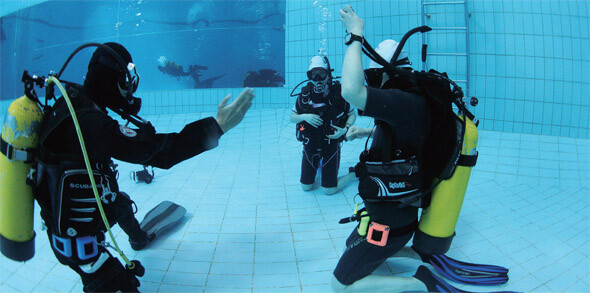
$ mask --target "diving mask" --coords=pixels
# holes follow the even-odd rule
[[[311,81],[315,81],[317,82],[325,80],[328,77],[329,73],[326,69],[322,68],[313,68],[313,69],[307,72],[307,76]]]

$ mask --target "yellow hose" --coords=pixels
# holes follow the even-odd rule
[[[66,102],[74,123],[77,134],[80,144],[83,155],[84,160],[91,183],[93,191],[101,216],[111,240],[113,243],[116,250],[125,262],[129,269],[134,269],[134,263],[130,262],[123,252],[119,248],[110,228],[110,226],[105,214],[98,192],[89,160],[86,150],[85,144],[77,118],[75,111],[67,93],[62,85],[58,79],[52,76],[48,77],[48,84],[53,83],[57,85],[63,96]]]

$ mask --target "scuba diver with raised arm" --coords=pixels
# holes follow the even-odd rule
[[[342,73],[342,97],[359,110],[359,114],[375,118],[375,129],[351,128],[346,136],[350,139],[372,136],[370,148],[364,150],[355,169],[359,182],[358,190],[365,207],[354,212],[353,216],[342,219],[340,223],[359,222],[346,241],[346,247],[333,273],[332,287],[337,291],[356,292],[467,292],[456,288],[434,274],[425,266],[420,266],[413,277],[372,275],[373,271],[391,257],[411,257],[430,264],[444,277],[458,283],[478,285],[498,285],[508,282],[508,269],[499,266],[474,264],[457,261],[444,255],[450,247],[471,170],[477,159],[476,143],[477,135],[473,115],[464,107],[462,90],[443,73],[414,71],[407,55],[402,49],[408,37],[417,32],[427,32],[431,28],[421,27],[412,30],[398,43],[393,40],[384,40],[374,51],[363,36],[365,22],[348,5],[338,12],[347,32],[345,40],[347,46]],[[361,51],[371,59],[369,69],[363,70]],[[452,102],[459,108],[459,114],[452,112]],[[404,247],[414,236],[412,248]],[[421,207],[424,211],[418,222],[418,211]]]
[[[125,268],[105,247],[105,224],[101,219],[101,213],[111,226],[117,222],[128,237],[133,250],[141,250],[154,236],[141,229],[134,215],[133,202],[127,194],[119,190],[117,182],[118,173],[112,159],[166,169],[217,146],[222,135],[240,123],[251,104],[254,96],[252,89],[246,88],[231,104],[227,105],[231,96],[227,95],[220,103],[215,118],[209,117],[188,124],[178,133],[157,133],[150,122],[131,120],[140,110],[141,100],[133,96],[140,81],[130,53],[119,43],[106,43],[98,46],[89,63],[88,70],[83,86],[67,83],[67,93],[75,111],[77,122],[86,142],[85,151],[78,143],[75,126],[64,97],[58,98],[53,106],[45,113],[36,156],[38,177],[35,197],[41,207],[41,215],[47,227],[47,232],[52,249],[60,263],[67,265],[80,275],[86,292],[137,291],[140,284],[136,276],[144,275]],[[92,185],[81,153],[87,153],[103,208],[97,208],[97,202],[92,192]],[[121,125],[107,114],[107,108],[138,125],[138,129]]]
[[[340,95],[340,84],[333,79],[328,59],[324,56],[314,56],[310,62],[307,74],[309,81],[302,89],[301,93],[297,95],[297,100],[290,116],[290,121],[296,124],[296,138],[303,143],[302,164],[300,182],[304,191],[312,190],[318,168],[321,169],[321,183],[322,191],[328,195],[334,194],[343,188],[354,178],[354,174],[350,173],[338,178],[338,171],[340,164],[341,144],[349,127],[353,125],[356,119],[355,110]]]

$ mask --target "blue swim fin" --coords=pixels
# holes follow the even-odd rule
[[[451,285],[446,282],[442,279],[438,277],[434,274],[425,266],[421,265],[417,270],[414,277],[421,281],[426,285],[428,292],[463,293],[471,293],[468,291],[462,290]],[[510,293],[514,291],[494,291],[494,293]]]
[[[428,292],[441,292],[458,293],[469,292],[454,287],[446,282],[435,275],[425,266],[421,265],[417,270],[414,277],[421,281],[426,285]]]
[[[428,261],[441,275],[448,279],[462,284],[481,285],[497,285],[504,284],[509,280],[508,273],[508,269],[500,266],[482,264],[468,263],[456,260],[445,255],[431,255]]]
[[[431,264],[436,270],[440,274],[444,277],[452,281],[464,284],[473,285],[487,285],[492,286],[504,284],[509,280],[507,268],[495,265],[470,263],[459,261],[445,255],[427,255],[416,251],[421,257],[423,262]]]

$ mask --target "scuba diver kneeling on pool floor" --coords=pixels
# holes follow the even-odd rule
[[[169,225],[178,222],[185,213],[184,208],[166,200],[147,214],[145,221],[140,224],[134,217],[134,203],[127,194],[119,190],[117,181],[118,175],[113,159],[167,169],[183,161],[216,147],[222,135],[239,124],[250,107],[254,96],[252,89],[247,88],[228,106],[231,95],[227,95],[219,105],[216,117],[208,117],[188,124],[178,133],[157,133],[152,125],[137,115],[141,107],[141,99],[133,96],[139,84],[139,76],[130,54],[121,44],[111,42],[103,44],[92,43],[81,46],[72,53],[58,74],[52,74],[47,78],[23,74],[26,95],[11,104],[2,133],[2,153],[0,160],[3,172],[11,176],[0,176],[1,228],[2,253],[11,259],[25,261],[34,255],[33,208],[33,195],[39,204],[51,247],[59,262],[68,266],[81,276],[85,292],[138,291],[139,279],[145,271],[138,260],[129,261],[119,248],[109,227],[117,223],[128,236],[133,250],[141,250],[156,236],[161,226],[152,219],[158,215],[171,219]],[[97,47],[88,65],[88,71],[83,85],[58,80],[67,65],[77,52],[89,46]],[[108,115],[107,108],[138,127],[132,128],[122,125]],[[40,103],[33,89],[34,85],[46,88],[45,104]],[[114,246],[126,264],[125,268],[106,248]],[[57,98],[51,107],[47,101],[54,99],[53,90],[56,85],[62,93],[62,97]],[[105,232],[111,237],[112,245],[105,241]],[[67,91],[60,83],[65,82]],[[23,143],[23,136],[29,141]]]
[[[498,266],[460,262],[444,255],[449,250],[471,171],[477,159],[477,130],[473,115],[465,108],[462,90],[444,73],[414,71],[407,55],[402,49],[408,37],[417,32],[426,32],[431,29],[425,26],[413,29],[404,36],[399,44],[393,40],[385,40],[374,50],[363,37],[364,21],[347,5],[339,11],[347,33],[345,40],[347,47],[343,65],[342,84],[342,97],[359,110],[359,114],[375,118],[375,129],[350,129],[348,139],[363,137],[373,138],[370,148],[365,148],[355,169],[359,182],[358,190],[365,206],[350,217],[342,219],[340,223],[360,222],[346,241],[346,248],[335,269],[332,285],[336,291],[447,292],[462,292],[434,274],[425,266],[420,266],[413,277],[399,277],[372,275],[373,271],[391,257],[412,257],[430,264],[444,277],[455,282],[476,285],[499,285],[508,282],[508,269]],[[369,68],[363,71],[361,50],[371,59]],[[404,247],[413,235],[413,244],[411,248]],[[452,109],[453,102],[460,112],[456,115]],[[418,222],[418,211],[422,207],[422,215]]]

